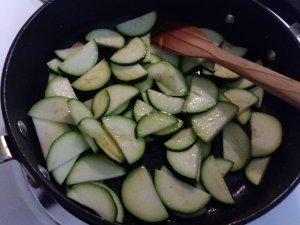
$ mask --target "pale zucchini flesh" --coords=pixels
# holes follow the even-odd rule
[[[265,156],[267,157],[255,158],[254,158],[250,161],[245,170],[245,173],[248,180],[252,183],[256,185],[259,185],[262,181],[263,178],[266,171],[266,169],[270,161],[270,156]]]
[[[77,98],[77,97],[71,85],[70,81],[66,78],[61,76],[58,76],[49,81],[45,91],[45,97],[58,96],[62,96],[70,98]]]
[[[189,128],[182,129],[176,133],[168,140],[163,144],[169,149],[175,151],[180,151],[188,148],[193,145],[196,141],[197,140],[197,136],[193,130],[193,129],[189,127]]]

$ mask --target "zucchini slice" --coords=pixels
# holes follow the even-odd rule
[[[183,111],[189,113],[198,113],[206,110],[216,105],[218,96],[218,89],[216,85],[211,81],[205,78],[196,76],[193,76],[192,78],[190,91],[189,94],[186,99],[183,106]]]
[[[279,120],[273,116],[269,114],[260,112],[253,112],[250,120],[251,130],[251,148],[253,157],[261,157],[266,156],[270,154],[276,150],[280,145],[282,141],[282,126]]]
[[[228,79],[235,79],[241,77],[238,74],[218,64],[215,64],[214,67],[214,75],[221,78]]]
[[[116,109],[126,102],[127,102],[137,95],[139,94],[139,90],[133,86],[129,85],[121,84],[115,84],[110,86],[105,89],[108,93],[110,98],[109,106],[106,112],[105,111],[105,115],[109,115],[113,113]]]
[[[214,198],[220,201],[221,202],[228,204],[232,204],[235,202],[234,201],[229,190],[221,172],[215,159],[214,156],[211,155],[204,161],[202,166],[201,173],[201,178],[202,182],[206,189],[212,196]]]
[[[146,45],[145,44],[142,40],[141,38],[136,37],[129,41],[127,45],[115,52],[110,58],[111,61],[118,64],[126,65],[135,63],[142,59],[145,55],[147,51]]]
[[[255,104],[258,100],[258,98],[253,94],[250,91],[242,89],[234,88],[232,89],[228,89],[228,90],[224,92],[224,96],[229,99],[229,101],[238,106],[239,108],[238,114],[239,112],[239,114],[245,110],[246,109]]]
[[[256,185],[259,185],[261,182],[266,171],[266,169],[270,161],[270,156],[266,156],[268,157],[256,158],[251,160],[247,166],[245,170],[245,172],[247,179],[251,182]]]
[[[159,92],[152,89],[148,89],[147,91],[147,95],[150,102],[152,106],[154,106],[157,110],[164,111],[171,114],[177,114],[181,112],[183,107],[184,101],[185,101],[184,98],[180,97],[178,97],[168,96],[164,94]]]
[[[50,71],[56,74],[61,74],[61,70],[60,72],[59,67],[61,65],[62,61],[56,58],[53,59],[47,62],[47,66]]]
[[[139,137],[143,137],[154,133],[163,129],[171,126],[177,123],[178,122],[176,118],[172,115],[164,112],[156,111],[154,111],[144,116],[139,120],[136,128],[137,136]]]
[[[64,133],[55,140],[52,144],[49,150],[46,160],[47,167],[48,171],[51,171],[57,168],[80,154],[89,148],[89,146],[82,135],[82,134],[76,131],[69,131]]]
[[[210,199],[210,195],[204,191],[200,189],[182,181],[178,179],[173,175],[171,173],[164,170],[155,170],[154,181],[157,192],[161,199],[164,204],[170,209],[180,213],[194,213],[198,211],[206,206]]]
[[[46,159],[50,147],[53,141],[61,135],[66,132],[71,130],[70,126],[65,124],[46,120],[32,117],[32,119],[35,129],[38,138],[42,151],[44,158]]]
[[[154,61],[161,61],[159,60],[165,61],[171,64],[176,67],[179,67],[180,63],[180,58],[179,56],[168,51],[155,45],[151,44],[150,46],[150,50],[152,54],[152,58],[153,56],[155,57],[150,60]],[[154,63],[153,61],[152,63]]]
[[[262,104],[264,93],[264,89],[258,86],[255,86],[249,89],[249,91],[255,95],[258,99],[258,100],[255,105],[256,107],[260,108]]]
[[[151,65],[147,68],[148,74],[148,76],[160,83],[169,90],[173,93],[173,96],[184,96],[188,93],[187,83],[182,73],[175,67],[171,64],[165,61],[160,61]],[[163,92],[168,95],[170,94],[168,93]]]
[[[168,218],[168,213],[166,210],[157,193],[151,177],[148,171],[144,166],[140,166],[131,171],[127,176],[124,181],[121,190],[121,194],[124,206],[131,213],[138,218],[147,222],[157,222],[162,221]]]
[[[116,78],[121,81],[133,81],[142,78],[147,75],[147,71],[144,68],[144,67],[139,64],[130,65],[124,66],[125,65],[120,65],[113,63],[110,64],[110,65],[113,73]]]
[[[106,130],[112,137],[118,145],[126,159],[129,164],[133,164],[143,156],[145,149],[145,142],[144,138],[136,138],[135,135],[136,122],[130,119],[123,116],[112,116],[108,117],[102,118],[102,122]]]
[[[111,75],[111,71],[109,65],[105,59],[102,59],[102,60],[85,73],[72,83],[72,85],[75,89],[83,91],[90,91],[98,89],[104,86],[110,79]]]
[[[195,132],[202,140],[206,142],[210,142],[223,128],[228,122],[234,118],[237,113],[238,109],[238,107],[230,103],[220,101],[212,108],[206,111],[196,115],[191,116],[191,123],[193,128]]]
[[[117,25],[116,26],[117,31],[127,36],[133,37],[135,36],[139,36],[143,35],[147,33],[151,30],[155,23],[157,19],[157,13],[154,11],[152,11],[148,13],[138,17],[125,21]]]
[[[75,93],[73,89],[69,80],[68,79],[61,76],[57,76],[49,81],[46,88],[45,93],[45,97],[58,96],[63,96],[69,98],[77,98]]]
[[[82,43],[78,42],[79,43],[75,43],[72,47],[68,48],[55,50],[54,52],[59,59],[64,60],[65,60],[76,54],[82,49],[83,45]]]
[[[119,147],[112,138],[107,131],[103,128],[101,123],[97,120],[92,118],[87,117],[87,118],[82,119],[78,125],[80,129],[92,138],[94,139],[97,144],[103,151],[107,156],[116,161],[120,163],[125,162],[125,158],[122,152]]]
[[[247,134],[241,126],[234,122],[230,122],[224,127],[223,132],[223,157],[228,160],[232,161],[234,163],[231,169],[231,171],[236,171],[246,166],[246,165],[250,159],[251,155],[251,146],[250,139]]]
[[[117,32],[109,29],[97,29],[90,31],[85,37],[85,39],[88,41],[95,40],[96,43],[100,46],[105,47],[118,49],[124,47],[125,43],[125,40],[123,36]]]
[[[174,124],[169,126],[154,133],[156,135],[161,136],[170,134],[175,132],[182,128],[184,124],[184,121],[179,119],[177,119],[177,123]]]
[[[108,91],[104,89],[104,90],[99,91],[94,97],[92,101],[92,105],[93,117],[96,119],[100,118],[103,114],[104,115],[109,107],[110,103],[110,97]]]
[[[190,147],[195,143],[197,139],[197,136],[191,127],[183,129],[182,129],[176,133],[168,140],[163,144],[169,149],[175,151],[179,151],[184,150]]]
[[[104,154],[91,153],[86,155],[85,155],[77,160],[77,161],[71,170],[66,180],[66,185],[71,185],[79,183],[104,180],[114,178],[125,175],[126,173],[125,169],[119,164],[105,156]]]
[[[67,102],[69,98],[61,96],[51,96],[53,97],[48,97],[40,100],[33,105],[28,112],[28,115],[35,118],[43,119],[56,122],[64,123],[73,125],[74,123],[70,111],[68,107]]]
[[[224,38],[223,35],[222,35],[218,32],[214,30],[208,28],[202,27],[199,29],[212,41],[215,45],[219,46],[224,42]]]
[[[137,99],[134,105],[133,112],[136,123],[137,122],[144,116],[150,113],[155,110],[152,106],[146,103],[141,100]]]
[[[76,76],[80,76],[85,73],[95,65],[98,59],[98,49],[97,45],[94,41],[90,41],[82,47],[83,48],[79,51],[77,53],[61,63],[59,66],[59,70],[60,70],[67,74]]]
[[[90,208],[95,211],[95,212],[106,220],[110,222],[114,222],[116,218],[117,214],[117,208],[114,200],[110,193],[107,189],[100,186],[96,184],[90,183],[80,183],[82,184],[77,184],[72,186],[66,193],[67,197],[68,197],[85,206]]]
[[[231,172],[232,167],[234,163],[232,161],[222,158],[215,158],[215,161],[219,169],[221,174],[223,175],[221,176],[225,176],[230,170]]]
[[[61,185],[64,182],[72,168],[77,160],[79,156],[80,155],[76,156],[72,159],[68,161],[62,165],[52,171],[53,178],[54,178],[57,183]]]

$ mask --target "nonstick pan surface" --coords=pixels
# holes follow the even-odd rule
[[[165,17],[199,26],[212,28],[224,34],[225,38],[235,44],[248,47],[252,56],[256,56],[263,60],[265,64],[277,71],[299,80],[300,72],[300,47],[296,40],[282,23],[262,7],[253,1],[223,0],[198,1],[194,0],[166,0],[162,1],[148,0],[133,1],[115,0],[106,1],[92,0],[52,0],[47,3],[31,17],[18,34],[9,52],[3,72],[1,92],[2,107],[8,135],[9,146],[14,156],[26,166],[36,180],[47,189],[60,204],[81,219],[90,224],[107,224],[102,219],[89,210],[75,203],[66,197],[62,188],[45,178],[39,171],[39,166],[46,167],[31,119],[27,115],[29,108],[37,101],[43,97],[49,73],[45,63],[55,57],[53,50],[67,47],[84,37],[87,32],[96,28],[113,28],[115,24],[156,9],[160,18]],[[300,113],[292,107],[267,93],[261,110],[272,114],[279,118],[283,125],[284,135],[282,144],[273,156],[261,186],[255,187],[245,179],[243,171],[230,175],[226,178],[235,200],[235,205],[229,206],[212,201],[206,214],[196,218],[183,220],[173,217],[161,224],[243,224],[259,216],[280,202],[297,184],[300,178],[300,137]],[[152,171],[160,166],[163,160],[163,154],[146,154],[143,163]],[[146,152],[163,152],[162,144],[154,141]],[[124,224],[144,224],[127,212]],[[25,124],[28,132],[24,137],[19,130],[20,121]],[[114,180],[109,183],[117,190],[121,180]],[[276,54],[276,59],[269,61],[268,55],[272,49]],[[229,24],[225,22],[229,15],[234,16],[234,22]]]

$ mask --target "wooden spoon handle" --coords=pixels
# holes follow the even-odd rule
[[[300,109],[300,82],[290,78],[258,64],[252,62],[245,59],[231,54],[219,48],[215,48],[211,53],[213,57],[211,60],[233,71],[256,84],[260,86],[267,91],[287,102],[299,109]]]

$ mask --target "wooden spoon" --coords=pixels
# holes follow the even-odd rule
[[[232,54],[218,47],[203,33],[197,27],[179,24],[171,22],[165,23],[160,26],[158,32],[150,39],[157,45],[182,56],[203,57],[221,65],[235,72],[241,76],[251,81],[274,95],[296,107],[298,109],[300,109],[300,82],[292,79],[288,77],[262,66],[240,57]]]

